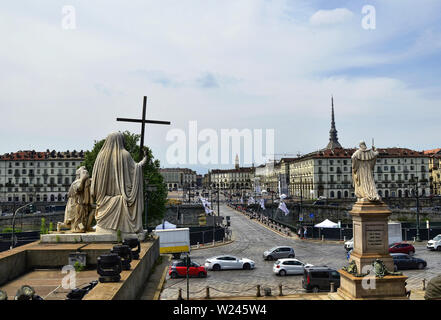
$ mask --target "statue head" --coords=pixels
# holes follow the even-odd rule
[[[367,148],[365,141],[362,140],[362,142],[361,140],[359,144],[360,148],[360,149],[364,150],[368,149]]]
[[[76,179],[80,179],[84,177],[85,176],[89,177],[89,175],[88,171],[85,166],[82,166],[76,170]]]

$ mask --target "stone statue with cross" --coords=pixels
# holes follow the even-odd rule
[[[119,132],[109,134],[95,161],[92,178],[91,192],[96,201],[96,205],[95,218],[97,222],[96,233],[114,233],[119,231],[124,235],[140,234],[144,232],[142,221],[142,215],[144,211],[145,203],[143,192],[144,179],[143,168],[148,158],[144,155],[144,142],[145,124],[149,123],[154,124],[161,124],[170,125],[169,121],[146,120],[146,111],[147,97],[144,96],[142,119],[117,118],[117,121],[133,122],[141,123],[141,132],[140,155],[141,161],[136,163],[130,154],[125,148],[123,134]]]

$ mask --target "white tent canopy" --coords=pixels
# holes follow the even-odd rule
[[[325,220],[324,221],[320,223],[315,225],[315,227],[320,228],[338,228],[338,224],[331,221],[327,219]]]
[[[176,227],[177,226],[167,221],[164,221],[164,222],[160,224],[157,226],[156,226],[155,230],[170,229],[175,229]]]

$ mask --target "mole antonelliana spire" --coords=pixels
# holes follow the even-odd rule
[[[327,149],[329,149],[342,148],[342,147],[338,141],[337,132],[335,125],[334,110],[333,96],[331,96],[331,106],[332,110],[331,123],[330,135],[329,142],[326,148]]]

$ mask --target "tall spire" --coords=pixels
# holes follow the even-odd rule
[[[239,168],[239,158],[238,154],[236,154],[235,161],[235,169],[238,170]]]
[[[329,142],[326,148],[327,149],[329,149],[342,148],[342,147],[338,141],[337,132],[335,125],[334,108],[333,96],[331,96],[331,125]]]

